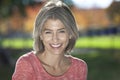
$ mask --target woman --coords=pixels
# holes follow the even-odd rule
[[[75,42],[78,37],[78,34],[76,25],[75,20],[69,8],[62,2],[57,0],[55,1],[50,1],[46,3],[38,14],[35,21],[34,29],[33,33],[34,43],[34,51],[28,53],[24,55],[19,58],[16,64],[15,71],[12,77],[12,80],[86,80],[87,78],[87,67],[86,63],[82,60],[71,56],[72,55],[66,55],[73,49]]]

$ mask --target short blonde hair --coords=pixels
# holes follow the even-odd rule
[[[41,9],[36,17],[36,19],[34,25],[33,37],[34,39],[34,45],[33,47],[36,52],[41,52],[41,54],[44,50],[44,46],[42,41],[40,37],[43,27],[44,24],[46,20],[51,19],[59,19],[64,25],[66,29],[71,37],[71,39],[69,39],[69,42],[65,50],[65,52],[70,52],[73,48],[75,44],[76,40],[78,37],[78,32],[75,20],[73,15],[71,11],[68,6],[61,1],[57,0],[55,1],[50,1],[45,4]]]

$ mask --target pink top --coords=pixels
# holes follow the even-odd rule
[[[72,63],[70,67],[67,71],[67,72],[60,76],[53,76],[47,73],[44,69],[37,56],[32,52],[31,52],[29,53],[28,53],[20,57],[17,62],[16,65],[15,71],[12,77],[12,80],[87,80],[87,66],[85,62],[83,60],[70,56],[68,57],[70,58]]]

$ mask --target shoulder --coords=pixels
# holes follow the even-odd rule
[[[74,64],[74,66],[80,67],[87,68],[87,63],[83,60],[79,58],[71,56],[70,57],[72,61],[72,64]]]
[[[76,75],[79,79],[80,80],[87,80],[87,77],[88,69],[87,65],[85,61],[81,59],[76,57],[70,56],[70,57],[72,61],[72,69],[71,67],[72,71],[72,74],[74,71]]]
[[[17,61],[17,62],[22,60],[26,60],[27,62],[32,56],[33,58],[34,54],[31,50],[31,52],[29,52],[20,56]]]
[[[16,63],[15,68],[16,71],[20,71],[23,70],[25,71],[30,70],[28,71],[32,70],[32,61],[34,61],[33,58],[34,60],[34,56],[33,52],[30,52],[25,54],[21,56],[20,56]],[[29,68],[29,69],[28,70],[28,68]]]
[[[31,59],[34,59],[34,53],[33,52],[29,52],[19,57],[16,63],[16,66],[20,65],[24,66],[23,65],[25,66],[26,64],[26,66],[31,64]]]
[[[12,76],[12,79],[19,80],[24,80],[22,79],[27,80],[31,80],[33,76],[32,77],[33,73],[33,69],[30,59],[33,54],[34,53],[31,52],[27,53],[21,56],[17,61],[15,66],[15,70]]]

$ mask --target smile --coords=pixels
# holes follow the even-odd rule
[[[54,48],[58,48],[61,47],[62,44],[51,44],[50,46]]]

